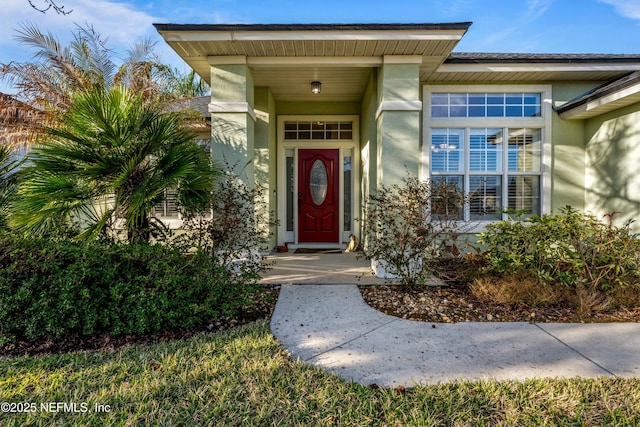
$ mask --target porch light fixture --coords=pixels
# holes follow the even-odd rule
[[[314,94],[319,94],[321,91],[321,82],[317,81],[313,81],[312,83],[311,81],[311,92]]]

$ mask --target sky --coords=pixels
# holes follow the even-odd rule
[[[461,52],[568,53],[629,53],[640,54],[640,0],[356,0],[325,0],[319,1],[287,0],[54,0],[72,13],[60,15],[52,11],[41,13],[30,7],[28,0],[2,0],[0,11],[0,63],[31,61],[30,51],[13,40],[20,25],[35,24],[44,32],[50,32],[64,44],[68,43],[78,25],[90,24],[104,37],[108,37],[108,45],[113,51],[114,58],[122,58],[133,43],[148,38],[157,42],[156,51],[164,62],[186,71],[186,65],[163,41],[151,23],[227,24],[232,23],[256,24],[295,23],[427,23],[474,22],[454,51]],[[5,83],[0,82],[0,92],[13,92]],[[45,5],[47,0],[31,0],[35,5]]]

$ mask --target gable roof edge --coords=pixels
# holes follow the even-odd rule
[[[273,32],[280,31],[284,32],[309,31],[430,31],[447,30],[466,31],[472,24],[472,22],[456,22],[452,23],[399,23],[377,24],[372,23],[368,24],[188,24],[156,23],[152,24],[158,32],[165,31],[186,31],[184,32],[201,31],[235,31],[266,31]]]

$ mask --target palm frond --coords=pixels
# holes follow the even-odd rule
[[[18,196],[12,204],[9,222],[16,229],[24,233],[32,235],[46,235],[64,224],[69,224],[73,218],[85,217],[93,208],[93,194],[82,182],[64,174],[52,173],[32,166],[25,169],[24,174],[28,179],[21,179],[18,189]]]
[[[160,105],[148,103],[143,97],[124,87],[116,85],[110,91],[94,90],[77,93],[72,98],[71,109],[60,117],[60,126],[47,129],[48,140],[33,151],[31,157],[32,166],[25,171],[26,178],[19,188],[21,199],[12,216],[13,224],[28,233],[41,233],[61,223],[70,223],[74,218],[82,220],[81,237],[94,237],[103,232],[115,215],[122,217],[130,239],[147,239],[149,235],[149,221],[154,205],[164,199],[167,188],[179,188],[181,201],[186,206],[201,206],[208,197],[212,187],[213,173],[207,156],[193,141],[193,135],[185,131],[181,114],[163,112]],[[112,206],[95,211],[95,207],[107,197],[113,197]]]
[[[9,144],[16,146],[30,146],[41,142],[46,127],[57,127],[60,122],[60,116],[70,109],[74,94],[85,91],[96,90],[109,91],[114,85],[124,85],[151,104],[163,104],[174,97],[168,91],[165,76],[167,65],[160,64],[153,50],[156,44],[149,39],[134,44],[127,54],[122,65],[118,68],[113,59],[113,53],[107,46],[108,39],[101,37],[91,25],[77,26],[71,43],[64,47],[51,32],[43,32],[34,24],[24,24],[17,31],[16,40],[32,52],[32,62],[0,64],[0,79],[8,83],[16,89],[15,98],[26,105],[24,121],[11,123],[12,132],[5,134]],[[0,101],[0,116],[9,117],[6,113],[11,111],[11,106]]]
[[[94,87],[110,88],[114,83],[115,72],[117,68],[115,63],[111,59],[112,51],[106,47],[107,39],[103,40],[100,34],[96,32],[93,26],[87,24],[86,26],[82,26],[78,25],[78,30],[74,35],[74,40],[71,45],[72,50],[75,63],[89,75]]]

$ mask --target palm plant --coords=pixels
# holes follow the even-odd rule
[[[20,164],[20,162],[15,155],[7,146],[0,145],[0,229],[4,228],[6,224],[6,219],[8,212],[10,198],[13,194],[16,186],[16,173]]]
[[[206,82],[204,81],[192,70],[185,74],[176,68],[171,69],[167,69],[166,80],[168,84],[168,91],[178,97],[198,97],[210,95],[210,89]]]
[[[16,41],[34,51],[33,62],[0,64],[0,78],[12,84],[17,91],[14,97],[0,97],[0,118],[12,117],[11,122],[5,124],[19,130],[13,132],[9,145],[31,145],[43,135],[44,128],[54,126],[62,114],[69,108],[74,93],[94,89],[109,91],[114,85],[123,85],[140,94],[149,103],[162,103],[176,97],[167,89],[169,84],[166,79],[168,66],[161,64],[153,52],[155,44],[148,40],[137,42],[128,52],[121,65],[117,66],[112,57],[112,51],[107,47],[106,42],[91,26],[78,26],[71,43],[64,47],[52,33],[44,33],[33,25],[24,25],[17,32]],[[15,98],[21,102],[22,113],[18,121],[15,116]]]
[[[18,197],[13,206],[10,224],[27,234],[36,235],[49,233],[62,224],[74,223],[80,227],[76,238],[89,239],[103,235],[115,226],[116,221],[122,220],[129,242],[149,241],[151,228],[150,219],[153,206],[162,201],[168,188],[177,188],[179,202],[184,210],[200,210],[207,203],[215,174],[208,157],[193,141],[193,135],[184,129],[184,120],[182,114],[164,112],[160,105],[146,102],[143,94],[136,93],[120,85],[115,85],[109,90],[97,89],[81,92],[71,97],[69,110],[62,115],[58,126],[47,128],[47,138],[30,155],[31,164],[26,168],[18,190]]]

